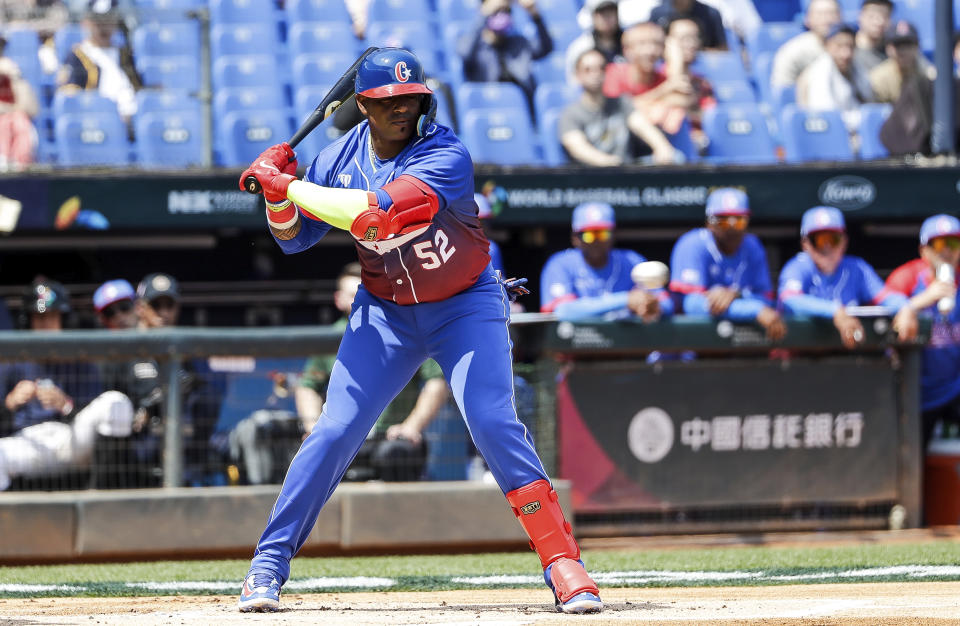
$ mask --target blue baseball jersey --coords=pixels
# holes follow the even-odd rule
[[[472,286],[490,262],[487,240],[479,223],[478,208],[474,199],[473,166],[468,151],[448,127],[434,123],[426,136],[414,138],[396,157],[386,160],[377,158],[372,148],[368,123],[363,121],[321,152],[307,169],[303,179],[325,187],[360,189],[377,193],[385,210],[390,202],[381,188],[402,174],[412,176],[429,185],[439,198],[439,211],[426,231],[399,236],[385,241],[357,241],[363,284],[374,295],[401,304],[411,304],[441,300]],[[318,242],[332,227],[302,210],[302,229],[296,236],[288,241],[276,240],[287,254],[304,250]]]
[[[561,303],[585,297],[597,297],[612,293],[632,290],[634,285],[629,272],[637,264],[647,260],[639,253],[626,249],[611,249],[609,261],[605,267],[597,269],[590,266],[579,249],[571,248],[553,254],[546,263],[542,271],[540,284],[541,294],[541,312],[552,312]]]
[[[779,300],[785,307],[795,313],[817,316],[825,316],[838,306],[889,304],[897,308],[906,299],[896,296],[886,289],[882,280],[868,263],[859,257],[845,256],[832,275],[825,275],[819,270],[811,257],[806,252],[800,252],[787,263],[782,270],[779,279]],[[802,295],[811,296],[824,301],[826,306],[805,307],[802,301],[792,304],[790,300]]]
[[[743,296],[772,301],[773,292],[765,252],[758,238],[750,233],[745,234],[741,246],[732,255],[724,255],[717,247],[711,232],[704,227],[684,233],[674,246],[671,257],[671,273],[670,290],[684,294],[705,292],[713,286],[735,287]]]

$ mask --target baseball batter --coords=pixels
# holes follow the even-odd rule
[[[423,361],[431,356],[441,367],[474,440],[541,560],[545,581],[554,594],[558,610],[569,613],[599,612],[602,606],[597,586],[585,571],[580,552],[526,428],[517,418],[513,394],[508,285],[491,267],[487,243],[477,218],[471,156],[449,128],[433,122],[434,96],[424,83],[423,67],[412,53],[399,48],[384,48],[365,57],[356,74],[356,101],[365,120],[318,155],[301,181],[295,178],[296,156],[286,143],[268,148],[240,177],[255,176],[264,189],[270,230],[286,254],[313,247],[332,227],[347,230],[356,236],[363,283],[356,296],[329,381],[327,401],[313,430],[292,462],[242,587],[239,610],[278,610],[281,585],[289,578],[290,562],[309,535],[320,510],[334,490],[382,410],[406,384]]]

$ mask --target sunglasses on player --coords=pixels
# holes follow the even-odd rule
[[[946,236],[931,239],[929,242],[930,247],[936,252],[940,253],[946,250],[955,251],[960,250],[960,237]]]
[[[605,229],[599,229],[597,230],[587,230],[579,233],[579,236],[582,241],[587,244],[591,244],[595,242],[605,242],[610,240],[612,235],[612,231]]]
[[[128,313],[133,309],[133,305],[132,301],[126,300],[121,300],[110,305],[102,310],[101,313],[105,319],[112,319],[115,315]]]
[[[843,237],[842,233],[835,231],[819,231],[810,234],[808,237],[814,248],[821,251],[827,248],[835,248],[839,246]]]
[[[709,223],[718,227],[723,230],[745,230],[749,221],[749,217],[745,215],[728,215],[724,216],[713,216],[709,218]]]

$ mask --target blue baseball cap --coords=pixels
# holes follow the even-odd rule
[[[706,206],[706,215],[710,217],[716,216],[737,215],[750,215],[749,201],[746,193],[739,189],[733,188],[719,188],[710,193],[707,199]]]
[[[920,244],[927,245],[931,239],[944,236],[960,236],[960,220],[953,216],[945,214],[939,214],[927,218],[922,224],[920,232]]]
[[[612,230],[616,226],[614,210],[612,206],[606,203],[596,202],[589,202],[578,205],[573,211],[572,224],[573,232],[581,232],[589,230]]]
[[[828,231],[845,232],[845,220],[841,211],[835,207],[825,206],[818,206],[809,209],[803,214],[801,224],[801,236],[805,237],[815,232],[822,231]]]
[[[95,292],[93,298],[94,307],[99,313],[115,302],[126,299],[135,300],[135,292],[132,286],[128,281],[121,279],[115,279],[103,283]]]

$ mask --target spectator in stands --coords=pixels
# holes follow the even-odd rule
[[[145,277],[138,285],[136,293],[136,309],[138,320],[138,326],[143,329],[170,327],[176,326],[179,317],[181,297],[178,282],[174,277],[163,273],[154,273]]]
[[[930,137],[933,120],[933,82],[921,60],[916,29],[907,21],[897,21],[887,34],[887,59],[870,71],[869,78],[875,101],[893,104],[893,110],[881,129],[881,140],[892,155],[930,153]]]
[[[701,51],[700,29],[696,21],[683,17],[679,17],[668,23],[665,44],[665,67],[671,92],[660,100],[660,104],[665,108],[665,115],[670,116],[672,111],[676,119],[681,120],[685,117],[691,124],[691,131],[695,144],[701,148],[705,147],[708,142],[702,131],[702,112],[715,106],[716,102],[711,84],[706,78],[692,71],[692,66]],[[661,124],[669,133],[674,134],[679,130],[679,126],[675,121],[674,125]]]
[[[533,72],[533,62],[544,57],[553,51],[553,43],[535,0],[517,0],[518,4],[528,13],[536,29],[533,39],[529,39],[515,29],[512,15],[511,0],[482,0],[478,23],[458,41],[458,52],[463,60],[464,76],[467,81],[480,82],[511,82],[520,86],[527,96],[531,112],[533,112],[533,98],[536,82]]]
[[[763,327],[769,340],[778,341],[786,335],[786,327],[780,315],[773,306],[773,290],[764,249],[757,236],[746,232],[749,224],[750,212],[748,198],[743,191],[733,188],[719,188],[710,193],[706,205],[706,227],[689,231],[678,240],[673,249],[670,264],[671,273],[670,290],[682,295],[683,313],[690,315],[708,315],[740,322],[755,322]]]
[[[775,53],[771,74],[771,86],[776,88],[794,85],[803,70],[824,52],[823,41],[833,26],[841,22],[841,10],[837,0],[810,0],[803,22],[808,31],[795,36],[783,44]]]
[[[641,255],[629,249],[614,248],[615,213],[611,205],[599,202],[586,202],[574,208],[572,219],[572,248],[555,253],[546,261],[541,276],[541,312],[554,313],[562,320],[575,321],[589,318],[620,319],[637,316],[644,322],[651,322],[672,314],[674,305],[665,289],[648,290],[634,284],[630,274],[634,266],[647,260]]]
[[[697,0],[663,0],[662,4],[652,10],[650,20],[659,23],[666,32],[670,23],[675,20],[681,18],[692,20],[698,27],[703,48],[710,50],[727,50],[726,35],[720,13],[715,9]]]
[[[36,95],[32,87],[23,77],[15,61],[4,54],[7,43],[6,39],[0,34],[0,171],[21,169],[34,161],[38,138],[32,119],[37,114],[38,104]]]
[[[600,51],[588,50],[581,55],[576,64],[576,77],[583,90],[580,97],[564,109],[558,124],[559,139],[570,158],[579,163],[594,166],[614,166],[632,162],[644,151],[637,141],[643,141],[653,163],[674,163],[681,157],[660,129],[645,118],[643,114],[635,110],[627,97],[606,97],[603,92],[605,60]]]
[[[619,24],[616,0],[588,0],[581,11],[589,13],[590,19],[590,26],[568,46],[565,56],[565,64],[568,82],[575,79],[576,63],[583,53],[593,48],[602,54],[606,63],[623,62],[622,39],[622,30]]]
[[[841,210],[827,206],[818,206],[807,210],[801,220],[801,252],[786,263],[779,276],[779,299],[783,309],[789,314],[832,320],[846,349],[853,348],[865,340],[865,332],[859,319],[848,312],[848,306],[881,305],[895,313],[907,305],[907,299],[903,294],[887,289],[874,269],[863,259],[845,254],[849,243]],[[899,325],[901,341],[913,339],[917,326],[915,318],[912,324]],[[913,311],[909,310],[900,318],[903,322]]]
[[[859,149],[859,127],[861,116],[860,106],[874,99],[868,76],[854,59],[854,30],[849,26],[838,22],[831,28],[824,40],[825,52],[803,71],[797,81],[797,103],[800,108],[813,111],[839,110],[850,135],[851,146],[855,154]]]
[[[118,49],[111,40],[121,23],[121,15],[116,5],[116,0],[90,0],[83,23],[88,35],[81,43],[74,46],[61,69],[58,81],[61,90],[71,91],[82,90],[95,90],[104,97],[114,101],[121,116],[129,123],[137,108],[136,91],[142,87],[142,82],[136,70],[129,45]]]
[[[858,28],[856,34],[855,62],[868,73],[887,58],[886,47],[886,35],[890,25],[893,8],[893,0],[863,0],[858,17]]]
[[[886,281],[886,287],[909,298],[909,305],[900,311],[911,309],[921,316],[932,319],[931,338],[924,352],[921,370],[922,447],[925,451],[938,422],[943,422],[944,426],[960,424],[960,307],[956,306],[957,278],[960,274],[960,220],[951,215],[939,214],[925,219],[920,230],[919,257],[902,265],[893,271]],[[904,322],[895,318],[894,327],[900,324],[909,325],[909,318]]]
[[[666,75],[660,67],[663,57],[665,41],[665,32],[656,22],[642,22],[625,30],[622,39],[625,63],[612,63],[606,66],[603,92],[607,97],[616,98],[623,95],[638,96],[645,96],[666,81]],[[642,104],[635,101],[635,105]]]
[[[134,308],[135,291],[128,281],[121,279],[115,279],[103,283],[95,292],[93,298],[94,307],[98,315],[98,319],[103,327],[112,330],[133,328],[137,326],[138,320],[137,313]]]
[[[763,22],[752,0],[698,0],[703,4],[718,11],[722,19],[723,27],[727,30],[731,30],[744,41],[749,40],[762,26]],[[662,0],[619,0],[618,5],[621,26],[625,28],[640,22],[650,21],[653,10],[662,4]]]
[[[85,362],[35,361],[0,365],[0,377],[4,398],[0,413],[0,490],[8,489],[13,478],[47,476],[68,470],[88,468],[92,456],[96,435],[123,436],[130,434],[133,412],[131,404],[125,395],[116,391],[103,391],[96,368]],[[23,310],[29,321],[29,329],[38,332],[57,332],[63,329],[63,316],[70,311],[69,294],[63,284],[38,276],[25,293]]]

